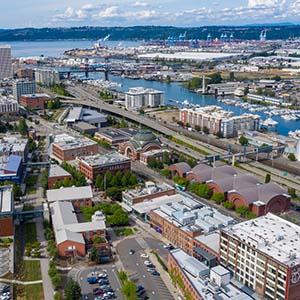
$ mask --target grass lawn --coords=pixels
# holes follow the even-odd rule
[[[23,263],[23,275],[22,277],[24,281],[32,281],[41,280],[42,278],[41,274],[40,261],[36,260],[24,260]]]
[[[25,223],[25,243],[33,243],[38,240],[37,239],[36,224],[34,223]]]
[[[32,285],[28,285],[24,286],[20,285],[14,285],[14,300],[42,300],[44,299],[43,288],[42,284],[36,284]]]
[[[114,231],[116,235],[116,236],[120,237],[125,236],[129,236],[134,234],[135,232],[136,231],[132,228],[128,227],[123,227],[125,228],[118,228],[114,229]]]

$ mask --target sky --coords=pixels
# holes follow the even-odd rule
[[[10,1],[6,0],[0,0],[1,7],[0,14],[0,28],[41,27],[99,26],[117,26],[150,25],[196,26],[215,25],[234,25],[291,22],[300,23],[300,0],[14,0]]]

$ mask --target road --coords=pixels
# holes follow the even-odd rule
[[[198,148],[200,152],[194,151],[184,146],[172,144],[172,148],[176,148],[180,152],[193,157],[198,160],[203,159],[204,155],[201,151],[205,151],[213,153],[226,154],[228,152],[221,148],[227,147],[228,149],[228,143],[223,140],[217,140],[223,147],[219,148],[213,145],[217,139],[209,135],[205,135],[199,140],[199,134],[194,132],[183,131],[173,126],[166,127],[166,124],[159,123],[159,121],[148,118],[134,112],[127,111],[116,106],[105,103],[96,96],[93,91],[88,90],[88,91],[80,86],[75,87],[71,87],[67,90],[74,95],[76,99],[68,97],[63,102],[67,103],[93,107],[120,116],[124,117],[153,129],[165,135],[172,136],[184,143],[187,143],[192,146]],[[270,161],[257,162],[255,166],[252,166],[252,170],[258,169],[257,172],[260,172],[265,169],[269,172],[274,173],[278,172],[277,165],[275,169],[276,162],[274,159],[274,167],[266,166],[266,164],[270,165]],[[283,180],[278,175],[273,178],[275,182],[296,188],[296,190],[300,191],[300,185],[291,180],[292,184],[289,183],[290,179],[288,176]],[[239,145],[233,145],[233,148],[239,147],[236,152],[241,149]],[[196,140],[188,137],[192,135]],[[182,131],[182,134],[177,133]]]
[[[155,276],[148,272],[147,273],[147,268],[143,261],[147,260],[139,256],[143,253],[145,253],[145,249],[157,249],[165,260],[167,253],[163,248],[162,243],[152,239],[138,237],[136,238],[126,239],[121,242],[117,245],[117,252],[122,263],[126,271],[130,274],[130,278],[135,281],[137,285],[141,285],[145,288],[148,298],[154,300],[161,299],[168,300],[174,299],[165,285],[160,276]],[[134,250],[136,252],[131,255],[129,253],[130,250]]]

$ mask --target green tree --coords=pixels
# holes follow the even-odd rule
[[[202,130],[204,132],[202,133],[209,134],[209,130],[205,125]]]
[[[225,201],[225,197],[223,193],[214,192],[211,198],[211,200],[212,200],[218,204],[220,204],[224,202]]]
[[[214,73],[213,73],[208,76],[210,77],[209,82],[211,84],[217,84],[222,82],[222,78],[220,73],[218,72]]]
[[[236,207],[236,212],[242,217],[246,217],[249,212],[249,208],[246,206],[241,206],[237,208]]]
[[[221,204],[227,209],[232,210],[234,209],[234,204],[233,203],[229,201],[226,201]]]
[[[271,174],[267,173],[265,179],[265,183],[269,183],[271,180]]]
[[[20,133],[20,134],[24,136],[27,135],[28,127],[26,121],[22,116],[19,120],[18,126],[18,130]]]
[[[291,161],[297,161],[296,156],[295,157],[294,153],[290,153],[288,156],[288,159]]]
[[[122,288],[122,292],[126,298],[126,299],[131,300],[136,300],[138,299],[136,291],[136,285],[131,281],[127,281],[123,284]]]
[[[247,146],[249,144],[249,140],[243,135],[241,135],[239,139],[239,143],[243,146]]]
[[[80,300],[82,296],[81,291],[81,289],[78,283],[73,280],[69,280],[65,288],[65,300]]]

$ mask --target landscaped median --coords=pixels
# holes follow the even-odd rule
[[[126,300],[136,300],[138,299],[137,292],[137,288],[135,283],[129,279],[127,273],[124,271],[120,271],[118,274],[118,276],[122,286],[121,291],[123,295]]]

